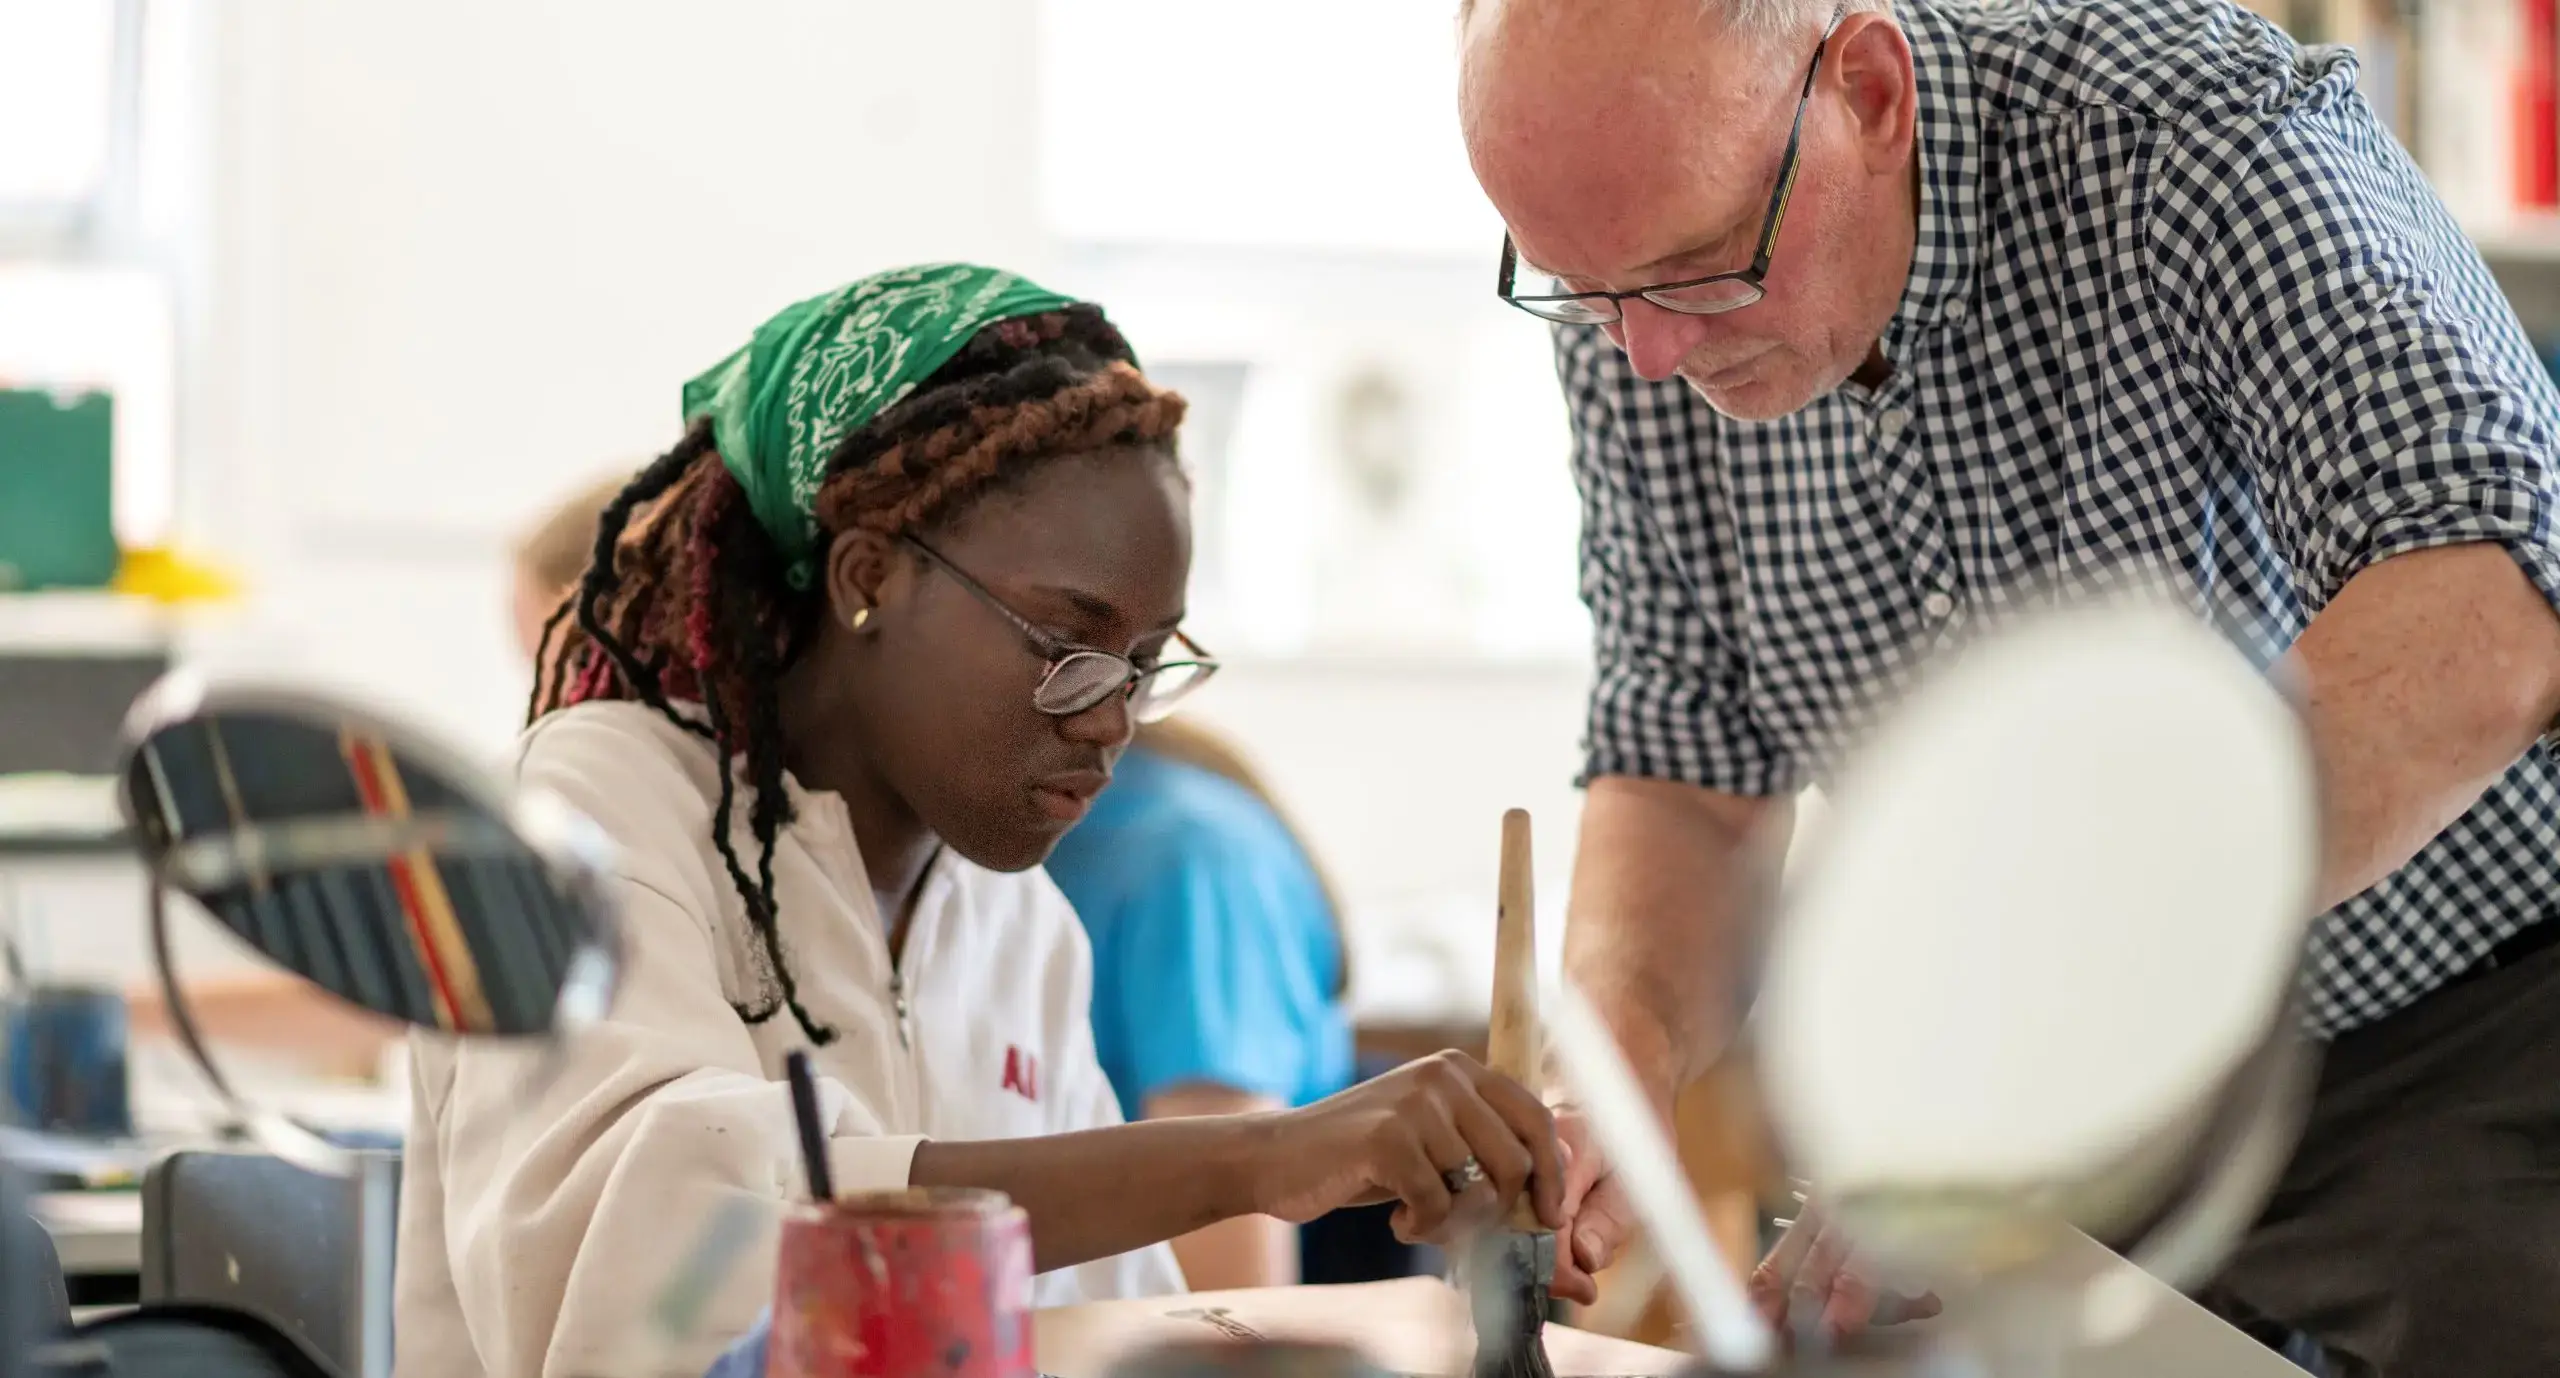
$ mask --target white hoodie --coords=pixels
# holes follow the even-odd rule
[[[806,1193],[783,1058],[807,1041],[788,1011],[750,1026],[731,1007],[757,997],[757,941],[710,833],[719,785],[711,746],[640,704],[615,703],[576,706],[533,725],[520,744],[518,778],[554,790],[598,822],[621,848],[619,898],[627,965],[611,1018],[570,1041],[555,1077],[535,1085],[531,1051],[424,1037],[412,1039],[412,1113],[404,1166],[395,1328],[400,1378],[617,1378],[636,1373],[697,1374],[771,1299],[774,1214]],[[1044,872],[998,875],[944,852],[925,878],[901,965],[895,970],[841,798],[788,785],[798,819],[777,842],[774,874],[783,943],[805,1008],[838,1036],[812,1053],[839,1192],[904,1187],[919,1142],[1041,1136],[1120,1122],[1089,1029],[1090,953],[1080,922]],[[652,1330],[656,1295],[716,1203],[743,1195],[758,1204],[765,1231],[686,1341],[669,1347]],[[1160,1246],[1041,1276],[1034,1294],[1039,1305],[1182,1290],[1171,1249]],[[746,824],[752,801],[742,782],[734,812],[737,855],[753,874],[758,851]]]

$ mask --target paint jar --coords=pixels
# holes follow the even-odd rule
[[[771,1378],[1035,1378],[1031,1316],[1032,1248],[1026,1215],[1002,1193],[974,1189],[912,1188],[854,1195],[787,1214],[782,1225],[768,1367]]]

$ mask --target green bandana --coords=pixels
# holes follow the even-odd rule
[[[685,423],[709,416],[718,453],[747,496],[751,511],[784,556],[793,588],[808,588],[814,579],[819,534],[814,506],[828,461],[844,437],[902,399],[950,359],[980,330],[993,322],[1054,311],[1075,303],[1007,271],[955,262],[886,271],[783,309],[757,329],[749,343],[682,388]]]

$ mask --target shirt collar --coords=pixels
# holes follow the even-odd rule
[[[1977,93],[1965,36],[1951,17],[1933,5],[1907,4],[1896,7],[1913,51],[1917,100],[1916,150],[1920,202],[1911,274],[1883,345],[1888,356],[1898,360],[1910,333],[1961,318],[1972,287],[1981,228],[1977,211],[1982,148]]]

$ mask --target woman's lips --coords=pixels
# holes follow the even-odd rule
[[[1098,772],[1077,772],[1045,779],[1034,786],[1033,796],[1042,811],[1057,821],[1070,824],[1083,818],[1089,810],[1093,800],[1109,782],[1109,775]]]

